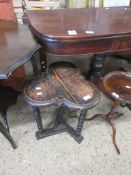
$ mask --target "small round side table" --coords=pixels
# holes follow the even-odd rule
[[[108,113],[104,114],[97,114],[90,118],[85,120],[92,120],[99,117],[103,118],[111,125],[113,133],[113,143],[118,154],[120,154],[120,151],[116,143],[116,138],[115,140],[116,134],[116,127],[114,121],[115,118],[124,115],[121,113],[119,113],[114,110],[120,105],[124,106],[131,105],[131,72],[113,71],[105,76],[100,82],[100,88],[102,92],[114,102],[112,106],[110,111]]]

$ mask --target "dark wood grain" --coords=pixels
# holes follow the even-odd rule
[[[21,25],[14,22],[2,20],[0,20],[0,63],[1,61],[0,68],[0,79],[7,79],[11,72],[15,70],[17,68],[25,63],[31,58],[33,53],[40,48],[40,45],[36,44],[36,43],[33,39],[31,34],[28,28],[29,27],[25,25]]]
[[[25,90],[25,94],[26,98],[29,103],[30,104],[34,106],[44,106],[53,104],[60,105],[64,104],[63,105],[78,109],[83,108],[89,109],[90,108],[97,104],[100,98],[100,93],[92,83],[85,80],[83,76],[81,74],[78,68],[75,67],[67,63],[56,63],[56,66],[55,64],[49,67],[48,71],[44,73],[33,81],[33,82],[26,86]]]
[[[115,99],[119,101],[125,102],[127,104],[131,104],[131,73],[129,72],[128,72],[115,71],[105,76],[103,80],[103,85],[105,89],[106,93],[113,97]]]
[[[16,69],[13,73],[8,79],[9,80],[2,80],[2,83],[1,81],[0,79],[0,84],[7,86],[13,87],[15,89],[19,91],[21,91],[23,88],[25,81],[25,71],[23,66],[19,67],[17,70]],[[7,22],[7,20],[16,22],[16,18],[13,6],[12,0],[3,0],[3,1],[1,0],[0,3],[0,19],[6,20]]]
[[[114,52],[131,49],[131,7],[113,7],[111,8],[100,8],[78,9],[63,9],[44,11],[45,10],[37,11],[28,11],[27,13],[29,24],[33,33],[39,42],[44,46],[44,50],[51,53],[64,55],[80,54],[97,53]],[[77,33],[77,35],[72,36],[68,34],[68,30],[75,30]],[[95,32],[91,34],[86,34],[86,31],[92,31]]]
[[[78,143],[82,143],[81,142],[83,138],[81,135],[82,129],[84,125],[86,114],[87,116],[87,110],[92,108],[99,102],[100,98],[100,93],[97,89],[92,83],[85,80],[84,78],[81,74],[79,69],[73,65],[72,65],[68,63],[63,63],[59,62],[50,66],[47,71],[48,72],[43,72],[41,76],[37,77],[34,81],[28,84],[24,89],[25,99],[32,107],[35,118],[37,124],[38,130],[36,133],[36,138],[39,139],[47,137],[56,134],[64,132],[66,132],[72,136]],[[45,129],[44,130],[41,117],[41,113],[39,107],[42,106],[48,106],[50,105],[54,105],[58,106],[58,108],[56,112],[56,117],[53,128]],[[66,121],[63,115],[65,112],[65,108],[68,108],[80,110],[80,113],[76,129],[72,128]]]

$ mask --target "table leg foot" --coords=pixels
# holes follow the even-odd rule
[[[106,120],[110,125],[112,128],[113,135],[112,136],[113,143],[116,150],[118,154],[120,154],[120,150],[117,145],[116,142],[116,127],[114,121],[111,119],[106,119]]]
[[[117,145],[116,140],[116,127],[114,122],[114,118],[119,117],[124,114],[120,113],[114,111],[115,109],[119,104],[116,100],[113,104],[113,105],[109,113],[105,114],[97,114],[90,118],[87,118],[86,121],[90,121],[96,119],[96,118],[100,118],[105,119],[112,128],[112,132],[113,132],[112,138],[113,144],[118,154],[120,154],[120,150]]]

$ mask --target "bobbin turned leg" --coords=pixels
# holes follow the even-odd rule
[[[33,111],[35,118],[37,124],[38,130],[36,133],[36,138],[39,139],[40,138],[43,131],[43,127],[40,113],[39,107],[32,106]]]
[[[47,57],[46,53],[42,51],[42,48],[39,52],[40,56],[40,62],[41,68],[41,72],[45,72],[47,69],[47,61],[46,57]]]
[[[64,109],[65,108],[61,107],[57,110],[57,115],[54,127],[49,129],[43,129],[39,107],[32,106],[33,111],[35,118],[37,124],[38,130],[36,133],[36,138],[39,139],[40,139],[53,135],[64,132],[66,132],[79,143],[83,140],[83,136],[82,138],[81,133],[84,123],[87,112],[87,110],[81,110],[80,115],[77,126],[77,129],[76,130],[67,124],[64,118],[63,117]]]
[[[81,110],[80,116],[78,121],[77,128],[76,130],[66,123],[65,119],[62,117],[64,112],[64,108],[62,107],[60,107],[58,111],[57,122],[55,126],[57,126],[56,129],[59,128],[60,128],[59,131],[64,132],[68,132],[69,135],[75,140],[79,143],[81,143],[81,141],[83,140],[83,136],[82,138],[81,133],[84,123],[87,111],[88,110]]]
[[[84,125],[85,120],[87,113],[87,109],[84,109],[80,111],[79,121],[78,122],[77,129],[76,130],[78,135],[80,135]]]

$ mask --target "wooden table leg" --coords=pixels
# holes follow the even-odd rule
[[[90,65],[90,69],[86,75],[85,74],[86,78],[86,79],[90,79],[90,80],[94,81],[101,77],[103,72],[102,73],[105,61],[106,58],[104,54],[97,54],[95,55],[94,56],[92,60]]]
[[[106,114],[97,114],[90,118],[86,119],[88,121],[95,120],[93,119],[100,118],[105,119],[110,125],[112,128],[113,133],[112,138],[114,146],[118,154],[120,154],[120,151],[116,143],[116,127],[114,122],[114,118],[124,115],[121,113],[115,112],[115,109],[119,106],[119,102],[117,101],[115,101],[112,106],[110,111]]]
[[[109,118],[111,119],[107,118],[109,119],[106,118],[106,120],[110,125],[112,128],[113,135],[112,136],[113,143],[116,150],[119,155],[120,153],[120,151],[116,143],[116,127],[114,122],[113,119]]]
[[[77,126],[77,129],[76,130],[66,123],[65,119],[62,117],[65,109],[63,108],[65,107],[59,107],[57,111],[57,115],[56,120],[54,124],[54,127],[53,128],[45,129],[43,128],[42,119],[41,121],[41,116],[40,112],[39,107],[37,107],[33,106],[32,108],[34,113],[35,119],[37,124],[38,130],[36,133],[36,137],[37,139],[41,139],[49,136],[64,132],[67,132],[72,138],[79,143],[83,140],[83,136],[82,138],[81,133],[85,120],[85,116],[86,118],[87,111],[86,109],[82,110],[81,109],[80,115]]]
[[[44,72],[45,72],[47,68],[47,61],[46,57],[48,56],[46,54],[42,49],[38,52],[40,53],[40,57],[41,71]]]
[[[84,125],[85,120],[87,113],[87,109],[84,109],[80,111],[80,114],[78,123],[76,131],[78,135],[81,135],[81,132]]]

